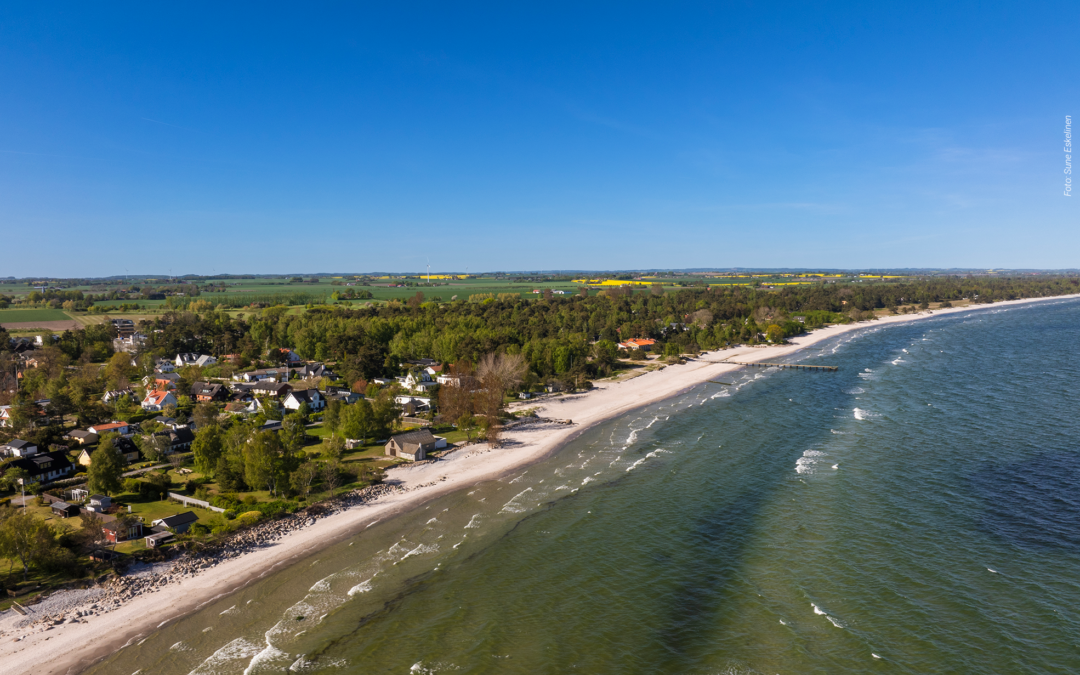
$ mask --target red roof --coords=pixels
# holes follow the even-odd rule
[[[127,422],[112,422],[114,423],[101,424],[93,425],[93,428],[99,430],[104,430],[104,431],[121,428],[129,426]]]
[[[146,399],[154,404],[159,404],[165,397],[169,395],[169,392],[165,391],[156,390],[149,392]]]
[[[630,339],[626,341],[627,344],[631,344],[639,347],[644,346],[649,346],[653,345],[657,341],[650,339]]]

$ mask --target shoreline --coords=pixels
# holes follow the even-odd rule
[[[0,616],[0,661],[8,673],[77,673],[161,627],[311,554],[361,532],[364,528],[416,508],[437,497],[514,473],[553,455],[591,427],[647,405],[676,396],[722,374],[744,367],[721,360],[735,359],[745,362],[769,361],[789,355],[842,334],[868,328],[996,307],[1080,298],[1080,294],[1025,299],[883,317],[873,321],[830,326],[793,338],[789,344],[763,347],[738,347],[710,352],[685,362],[616,382],[601,382],[590,392],[515,404],[519,407],[538,407],[545,419],[571,419],[574,424],[530,423],[506,430],[504,437],[515,442],[509,447],[490,449],[480,443],[455,450],[437,462],[396,467],[388,472],[387,484],[396,487],[372,500],[339,510],[286,533],[264,546],[223,560],[195,574],[167,582],[121,603],[118,608],[77,623],[66,623],[26,635],[7,626],[21,619],[12,610]],[[41,604],[59,596],[80,591],[60,591]]]

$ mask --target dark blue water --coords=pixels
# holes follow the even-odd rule
[[[1080,422],[1076,394],[1080,301],[1055,301],[987,310],[852,333],[798,356],[804,362],[841,366],[837,374],[769,370],[740,374],[731,388],[711,384],[595,429],[549,460],[513,477],[432,502],[419,512],[382,524],[160,631],[91,672],[234,673],[489,673],[1080,673]]]

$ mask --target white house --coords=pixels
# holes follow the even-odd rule
[[[402,406],[411,403],[415,404],[419,408],[429,408],[431,401],[430,397],[407,395],[400,395],[395,397],[395,403]]]
[[[311,389],[309,390],[294,390],[289,392],[285,397],[282,404],[283,408],[291,410],[298,410],[303,403],[307,403],[310,410],[313,411],[321,410],[325,405],[325,400],[317,389]]]
[[[456,386],[460,386],[460,377],[455,376],[447,374],[445,374],[437,377],[436,379],[437,383],[441,385]]]
[[[6,456],[23,457],[28,457],[37,454],[39,448],[33,443],[19,439],[15,439],[0,447],[0,455]]]
[[[217,359],[213,356],[190,353],[182,353],[177,355],[174,363],[177,368],[185,366],[204,366],[216,363]]]
[[[141,406],[144,410],[151,411],[160,411],[169,405],[176,406],[177,400],[172,392],[166,391],[155,390],[148,393],[145,399],[142,401]]]
[[[404,387],[412,391],[425,391],[438,385],[432,380],[431,375],[425,371],[421,371],[415,374],[411,372],[405,377],[400,380]]]

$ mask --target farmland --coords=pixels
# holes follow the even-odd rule
[[[18,323],[46,321],[56,321],[71,320],[70,316],[62,310],[58,309],[44,308],[42,309],[10,309],[0,310],[0,323],[4,324],[11,323]]]

